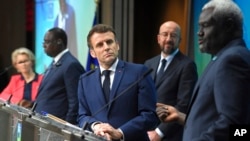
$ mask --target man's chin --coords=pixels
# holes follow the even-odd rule
[[[206,48],[204,46],[200,45],[199,48],[200,52],[202,53],[206,53]]]
[[[105,60],[107,61],[105,62],[109,62],[109,64],[113,64],[116,59],[116,57],[112,56],[111,56]]]

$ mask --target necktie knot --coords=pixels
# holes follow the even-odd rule
[[[161,62],[161,67],[158,74],[162,75],[165,69],[166,63],[167,62],[166,59],[162,59]]]
[[[162,66],[163,67],[165,68],[167,60],[166,62],[166,59],[163,59],[161,60]]]
[[[105,70],[101,73],[105,76],[106,79],[107,75],[109,77],[110,76],[110,72],[112,71],[108,70]]]

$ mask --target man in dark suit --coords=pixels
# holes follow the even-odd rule
[[[156,104],[156,90],[153,81],[149,74],[144,74],[149,71],[147,67],[143,65],[126,62],[118,59],[118,52],[120,48],[117,39],[116,34],[112,27],[102,24],[100,24],[93,27],[89,33],[87,39],[91,56],[98,59],[99,65],[100,67],[81,76],[78,87],[79,111],[79,117],[78,119],[80,127],[89,123],[90,130],[92,130],[96,135],[103,136],[108,140],[118,140],[122,139],[130,141],[149,141],[147,131],[155,128],[159,120],[155,112]],[[105,76],[104,72],[109,72],[109,75]]]
[[[47,55],[53,58],[53,62],[47,70],[44,75],[44,77],[38,91],[38,96],[36,101],[37,105],[35,111],[39,113],[43,111],[58,117],[71,123],[76,124],[78,109],[77,88],[78,82],[80,75],[84,73],[85,71],[83,67],[75,57],[73,57],[67,48],[67,36],[64,30],[60,28],[52,28],[45,34],[44,39],[44,44],[43,42],[44,49]]]
[[[159,117],[164,121],[169,121],[176,120],[180,123],[185,124],[183,137],[183,141],[228,141],[230,136],[230,126],[233,125],[250,124],[250,53],[245,44],[243,38],[243,20],[241,10],[233,1],[223,0],[219,1],[213,0],[207,3],[202,9],[199,19],[199,25],[200,27],[198,32],[199,40],[199,47],[202,52],[211,54],[213,57],[195,86],[193,94],[187,114],[187,116],[174,108],[163,104],[159,104],[157,109]]]
[[[180,52],[178,48],[181,40],[181,29],[179,25],[175,22],[171,21],[167,21],[161,25],[159,29],[159,33],[157,36],[158,43],[161,50],[161,54],[150,59],[145,62],[145,65],[153,69],[152,76],[155,81],[155,83],[157,90],[157,102],[166,104],[174,106],[181,112],[186,113],[193,89],[197,79],[197,72],[195,63],[189,58]],[[183,127],[176,123],[165,123],[161,122],[155,130],[148,132],[151,141],[158,141],[162,140],[171,141],[182,141]],[[162,60],[166,61],[165,66],[162,62]],[[160,72],[163,65],[163,73]]]

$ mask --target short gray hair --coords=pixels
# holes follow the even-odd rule
[[[241,29],[242,31],[243,25],[243,18],[241,10],[236,3],[235,3],[231,0],[211,0],[203,6],[202,10],[209,9],[207,8],[212,8],[214,9],[212,14],[214,19],[217,21],[222,21],[222,22],[230,18],[237,26],[237,29]]]

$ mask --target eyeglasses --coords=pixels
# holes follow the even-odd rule
[[[30,62],[32,60],[24,60],[16,62],[16,64],[21,64]]]
[[[171,33],[164,32],[157,34],[164,38],[167,38],[169,35],[171,39],[176,39],[180,37],[175,33]]]

